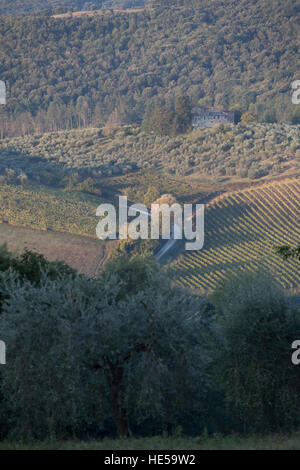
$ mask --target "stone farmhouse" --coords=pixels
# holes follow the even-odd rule
[[[223,124],[230,124],[234,123],[234,112],[229,111],[225,110],[217,110],[205,107],[201,108],[197,107],[192,110],[192,125],[194,129],[203,128],[209,128],[213,127],[218,124],[222,123]]]

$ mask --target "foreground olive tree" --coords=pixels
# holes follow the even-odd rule
[[[139,422],[154,417],[170,424],[187,399],[194,400],[205,383],[202,366],[206,358],[204,343],[206,320],[201,312],[202,302],[172,287],[167,275],[152,261],[139,258],[130,260],[121,258],[113,261],[98,279],[90,279],[73,275],[68,278],[51,280],[45,273],[38,287],[25,280],[21,281],[12,270],[0,274],[0,289],[6,299],[0,319],[1,338],[7,343],[7,366],[2,369],[3,419],[19,430],[18,435],[38,437],[56,434],[76,433],[79,428],[88,424],[91,415],[96,413],[98,421],[105,420],[110,412],[119,436],[126,437],[130,432],[129,424],[132,417]]]
[[[119,436],[129,436],[129,418],[130,413],[141,419],[157,415],[165,416],[166,421],[169,415],[175,412],[183,393],[191,393],[201,386],[202,376],[201,367],[204,358],[202,337],[205,321],[201,314],[202,302],[172,287],[169,278],[153,262],[138,258],[131,260],[120,258],[109,264],[102,280],[102,306],[97,305],[86,314],[82,320],[82,341],[81,348],[84,353],[86,364],[103,375],[108,386],[110,402]]]
[[[248,431],[269,432],[289,430],[299,425],[300,386],[299,369],[291,363],[292,342],[300,337],[300,323],[298,310],[292,299],[287,296],[269,275],[258,272],[250,273],[248,272],[224,282],[210,298],[218,313],[217,317],[215,345],[215,369],[217,380],[225,392],[228,401],[239,415],[244,429]]]

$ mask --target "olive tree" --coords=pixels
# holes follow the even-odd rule
[[[282,245],[284,246],[279,246],[275,247],[275,251],[282,259],[286,260],[291,258],[295,258],[298,260],[300,260],[300,245],[299,245],[296,247],[291,247],[287,245]]]
[[[172,414],[176,413],[183,393],[190,393],[191,400],[193,390],[197,392],[204,380],[201,369],[205,357],[202,339],[205,321],[201,313],[202,302],[172,286],[166,273],[162,272],[153,262],[140,258],[135,258],[130,260],[121,258],[113,261],[108,267],[101,280],[102,286],[101,293],[102,305],[96,304],[82,319],[82,341],[81,348],[84,353],[86,365],[103,375],[108,386],[110,403],[113,413],[118,434],[122,436],[128,436],[130,432],[129,425],[129,415],[137,416],[139,420],[159,415],[167,421]]]
[[[93,384],[87,370],[84,369],[79,359],[80,351],[76,350],[79,311],[74,298],[79,290],[84,288],[84,278],[73,276],[66,278],[51,280],[46,272],[42,273],[39,285],[34,285],[27,279],[21,280],[17,273],[11,270],[0,273],[0,291],[4,299],[0,316],[0,338],[5,341],[7,350],[7,364],[0,369],[1,398],[0,402],[1,432],[14,438],[41,439],[48,437],[64,437],[75,434],[82,426],[88,426],[91,417],[95,410],[91,411],[93,391]],[[101,401],[98,399],[97,416],[101,415]]]
[[[259,272],[252,273],[248,272],[226,281],[216,290],[211,299],[218,313],[217,320],[215,346],[215,370],[218,382],[225,391],[228,401],[238,413],[245,429],[262,432],[269,431],[278,431],[299,425],[299,418],[298,411],[300,403],[299,371],[292,363],[291,359],[292,351],[291,346],[293,341],[300,337],[300,327],[299,314],[296,307],[291,298],[287,297],[270,275]]]
[[[5,299],[0,317],[0,337],[7,343],[7,364],[2,370],[2,391],[7,418],[20,435],[40,436],[52,432],[57,434],[76,433],[78,429],[88,425],[94,415],[99,421],[99,427],[111,413],[119,436],[129,436],[131,420],[141,421],[154,417],[158,418],[166,424],[175,422],[180,408],[188,405],[188,400],[198,400],[202,389],[207,387],[203,366],[207,355],[204,344],[206,319],[202,312],[202,302],[172,286],[168,276],[154,262],[140,258],[122,259],[113,260],[97,279],[71,275],[62,279],[50,279],[45,273],[37,287],[26,280],[21,281],[11,270],[0,274],[0,289]]]

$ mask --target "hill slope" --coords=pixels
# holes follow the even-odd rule
[[[6,243],[9,250],[21,252],[25,249],[43,254],[48,260],[53,261],[59,260],[64,261],[79,272],[91,276],[96,275],[110,256],[112,251],[116,245],[114,242],[104,242],[96,239],[59,232],[35,230],[27,227],[18,227],[7,224],[0,223],[0,244]]]
[[[296,178],[284,182],[271,184],[230,194],[215,201],[206,208],[205,221],[205,242],[203,250],[186,252],[173,264],[173,274],[180,285],[196,288],[203,292],[213,290],[219,282],[232,272],[236,274],[240,271],[257,269],[264,270],[271,270],[284,288],[288,289],[298,287],[300,280],[300,265],[296,260],[282,261],[274,252],[274,246],[287,244],[294,246],[298,245],[300,241],[300,179]]]
[[[291,100],[291,82],[298,78],[299,36],[298,31],[299,3],[292,0],[204,0],[190,3],[195,7],[160,7],[140,13],[129,15],[111,13],[92,17],[69,18],[31,17],[0,18],[0,77],[7,82],[8,97],[2,120],[4,132],[17,132],[55,130],[92,124],[98,127],[109,119],[124,122],[140,122],[153,106],[159,104],[172,105],[175,96],[188,93],[193,103],[250,111],[257,114],[260,120],[289,122],[297,111]],[[13,123],[7,123],[11,116]]]
[[[104,7],[127,7],[143,5],[145,1],[141,0],[93,0],[92,2],[88,2],[85,0],[0,0],[0,15],[19,15],[23,13],[38,12],[38,11],[49,10],[60,7],[67,7],[70,9],[77,9],[82,10],[87,4],[94,5],[99,8]]]
[[[213,129],[200,129],[185,136],[173,138],[145,134],[138,128],[122,127],[107,135],[100,129],[75,130],[0,140],[0,175],[5,175],[8,167],[17,173],[25,172],[30,180],[40,180],[44,171],[53,172],[56,179],[66,170],[73,171],[83,171],[94,177],[107,177],[113,175],[127,175],[139,171],[154,171],[177,178],[185,177],[193,182],[202,177],[208,178],[216,185],[216,177],[225,180],[246,181],[269,177],[294,176],[300,172],[300,127],[280,124],[254,124],[244,125],[240,124],[236,126],[217,126]]]

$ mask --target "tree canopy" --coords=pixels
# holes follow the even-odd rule
[[[47,16],[0,17],[0,59],[1,79],[7,83],[7,105],[1,109],[1,131],[4,135],[67,129],[89,125],[102,126],[113,118],[121,123],[139,123],[155,108],[173,108],[177,97],[188,95],[193,106],[202,105],[233,109],[240,113],[249,112],[262,121],[298,122],[297,107],[292,105],[290,84],[297,78],[297,62],[294,58],[299,39],[296,4],[291,0],[272,2],[268,0],[227,1],[221,0],[204,0],[199,2],[157,6],[138,13],[113,13],[75,18],[54,18]],[[182,129],[182,122],[177,122],[175,127]]]

